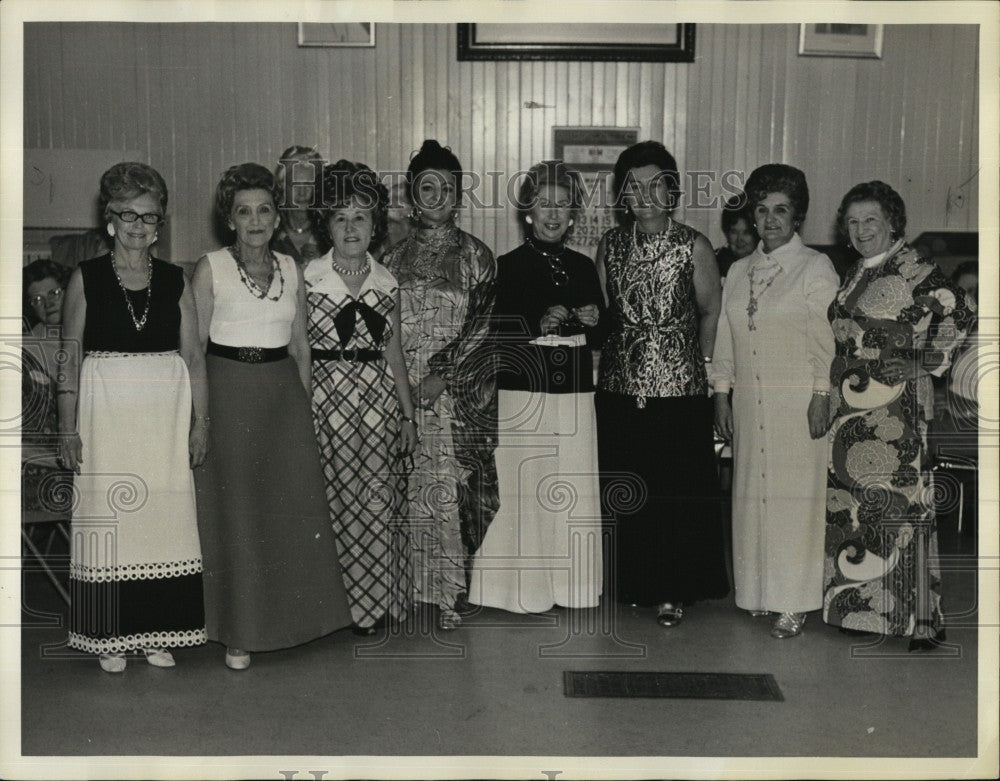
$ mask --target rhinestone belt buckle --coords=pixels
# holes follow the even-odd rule
[[[262,363],[264,360],[264,355],[263,348],[259,347],[238,347],[238,360],[242,362],[251,363]]]

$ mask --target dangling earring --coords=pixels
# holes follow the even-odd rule
[[[115,230],[113,224],[108,223],[107,228],[107,232],[110,237],[114,237],[115,235]]]
[[[568,226],[572,226],[574,224],[574,220],[572,219],[571,218],[568,222]]]
[[[533,220],[531,216],[529,215],[525,217],[525,222],[530,225],[533,224]]]
[[[152,242],[156,242],[158,239],[158,232],[157,230],[154,234],[152,241]]]

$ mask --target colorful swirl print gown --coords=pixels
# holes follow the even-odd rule
[[[933,411],[930,375],[892,387],[883,375],[885,359],[901,356],[918,361],[929,374],[940,376],[948,369],[952,352],[972,326],[975,319],[962,290],[948,282],[936,265],[900,241],[881,262],[866,268],[860,260],[830,306],[829,315],[836,341],[836,354],[831,369],[833,427],[828,481],[823,613],[826,623],[850,629],[896,636],[940,636],[943,627],[934,511],[926,461],[926,428]]]

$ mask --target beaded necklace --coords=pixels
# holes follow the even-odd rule
[[[644,252],[640,252],[640,250],[637,227],[637,219],[632,222],[632,243],[630,253],[630,259],[640,262],[650,262],[659,259],[663,253],[663,241],[669,235],[674,224],[673,220],[668,217],[666,229],[658,233],[649,235],[653,237],[647,244]],[[647,252],[652,247],[652,253]]]
[[[253,296],[261,300],[279,301],[283,294],[285,281],[280,264],[272,252],[268,251],[272,261],[272,265],[267,280],[267,285],[262,289],[249,273],[242,258],[238,244],[233,244],[228,250],[234,259],[236,263],[242,283]],[[280,286],[278,294],[272,297],[267,294],[273,283],[275,271],[277,271]]]
[[[143,330],[147,322],[149,314],[152,295],[152,265],[151,258],[147,256],[146,288],[147,294],[144,312],[141,318],[137,318],[127,289],[122,280],[115,261],[115,254],[112,249],[110,256],[115,277],[123,293],[126,305],[136,331],[139,332]]]

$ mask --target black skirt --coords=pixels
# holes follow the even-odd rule
[[[634,397],[600,390],[595,395],[601,477],[602,509],[614,547],[607,587],[618,602],[648,606],[665,602],[684,603],[724,597],[730,591],[725,562],[721,501],[713,447],[711,399],[700,396],[648,398],[640,409]]]

